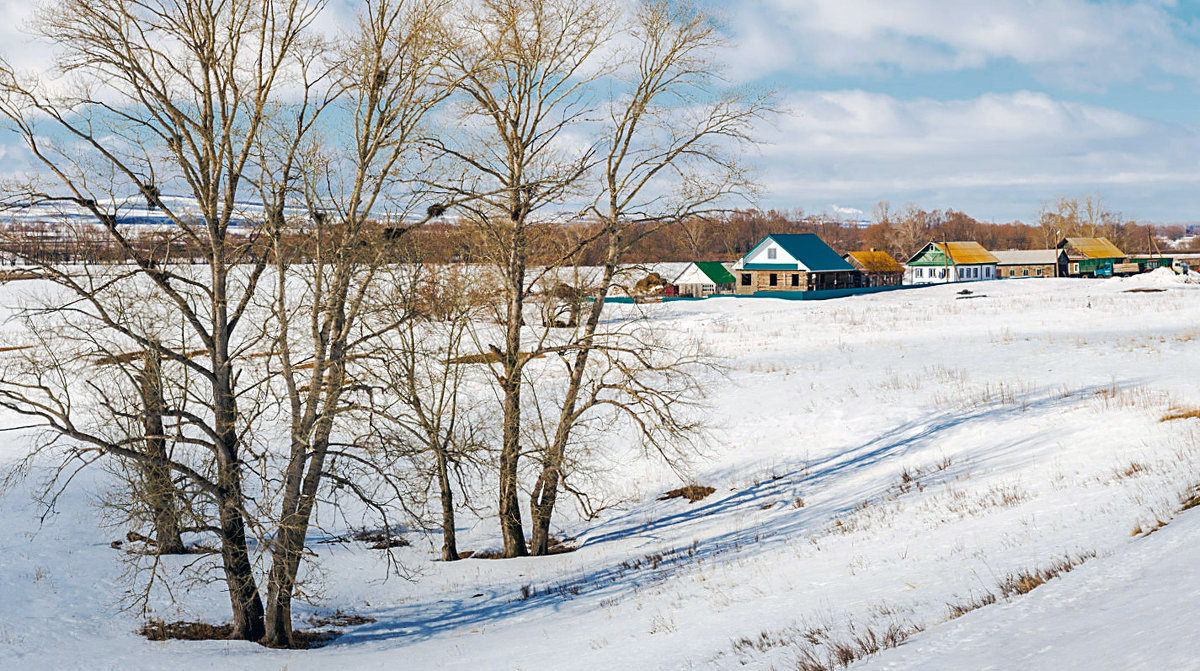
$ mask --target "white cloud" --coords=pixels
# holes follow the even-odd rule
[[[743,80],[764,74],[794,71],[824,75],[900,70],[910,72],[949,71],[983,67],[992,62],[1005,60],[1036,68],[1038,74],[1084,87],[1135,79],[1150,68],[1175,75],[1197,76],[1199,50],[1178,37],[1178,26],[1163,3],[1095,3],[1082,0],[992,0],[988,2],[948,2],[944,0],[748,0],[730,13],[730,24],[738,47],[732,70]]]
[[[843,207],[867,209],[878,199],[930,201],[927,206],[967,209],[986,203],[990,211],[976,211],[977,216],[1004,218],[1028,216],[1042,201],[1060,194],[1126,192],[1130,209],[1150,211],[1136,189],[1150,187],[1180,189],[1180,185],[1200,182],[1200,138],[1192,131],[1110,109],[1057,100],[1043,93],[986,94],[973,99],[944,101],[922,99],[907,101],[881,94],[852,90],[795,93],[786,100],[788,110],[764,135],[761,172],[769,193],[763,204],[778,207],[798,206],[821,209],[834,198]],[[1172,219],[1171,213],[1152,214]]]

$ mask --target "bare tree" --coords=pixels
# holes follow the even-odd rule
[[[603,135],[598,194],[588,212],[603,224],[597,236],[606,250],[586,317],[568,341],[548,347],[563,356],[567,381],[549,443],[541,453],[541,470],[531,494],[532,554],[547,554],[551,518],[563,478],[567,448],[584,417],[599,408],[614,409],[632,419],[644,441],[666,456],[670,441],[684,439],[693,426],[683,407],[700,396],[689,369],[702,361],[679,342],[668,348],[656,343],[644,324],[635,329],[610,326],[599,331],[605,302],[631,249],[644,237],[726,207],[731,197],[749,195],[755,188],[736,160],[738,146],[748,140],[753,124],[769,110],[770,95],[720,89],[712,56],[722,40],[710,20],[692,6],[654,0],[639,4],[627,27],[635,45],[616,74],[626,87],[608,103]],[[589,382],[592,363],[600,364]]]
[[[57,68],[69,79],[47,82],[22,77],[9,66],[0,67],[0,111],[50,178],[44,187],[37,179],[8,199],[16,204],[61,203],[93,219],[131,266],[125,281],[147,283],[187,328],[183,336],[162,343],[162,357],[190,370],[209,389],[196,413],[171,409],[196,432],[190,439],[214,461],[214,477],[193,476],[218,500],[218,533],[236,637],[257,641],[264,635],[263,610],[247,544],[247,511],[243,485],[245,409],[240,408],[239,368],[256,344],[238,334],[268,261],[256,235],[239,236],[233,227],[253,215],[239,205],[256,170],[253,160],[264,127],[305,48],[304,33],[319,8],[299,0],[233,0],[217,4],[196,0],[64,0],[40,11],[38,31],[58,47]],[[136,245],[119,221],[131,198],[147,204],[203,252],[203,269],[176,266]],[[43,262],[42,271],[88,306],[91,319],[129,339],[131,347],[150,349],[156,343],[110,311],[105,292]],[[105,454],[144,460],[145,455],[104,448]],[[186,194],[184,203],[160,195],[176,188]],[[164,466],[187,474],[189,465],[173,460]],[[203,350],[203,356],[187,356],[190,350]],[[69,423],[54,425],[69,434]]]
[[[594,160],[593,146],[575,146],[566,139],[567,131],[582,124],[591,110],[589,86],[605,73],[602,50],[609,45],[617,13],[609,3],[598,0],[480,0],[467,8],[448,36],[448,76],[453,78],[462,131],[430,143],[432,148],[459,167],[460,180],[440,184],[455,196],[477,198],[461,210],[467,222],[478,229],[485,246],[477,252],[496,268],[504,299],[497,317],[503,331],[488,347],[498,358],[493,372],[503,400],[502,433],[499,461],[498,511],[506,558],[528,554],[521,517],[518,479],[521,450],[522,373],[531,355],[522,349],[525,305],[532,285],[527,279],[530,250],[538,247],[538,215],[569,198]]]
[[[385,233],[405,230],[437,215],[435,210],[416,223],[403,221],[422,196],[404,185],[413,167],[415,142],[423,117],[447,95],[448,87],[432,85],[434,72],[440,67],[438,23],[448,4],[445,0],[374,0],[363,4],[358,25],[334,71],[333,90],[325,97],[339,108],[337,118],[349,120],[331,129],[353,141],[346,148],[333,143],[317,144],[302,156],[298,187],[308,211],[300,230],[308,238],[303,265],[297,266],[283,227],[274,236],[275,289],[270,333],[272,360],[278,364],[290,419],[288,456],[284,464],[278,520],[268,537],[272,561],[268,582],[265,644],[284,647],[292,645],[291,604],[310,521],[324,482],[330,479],[358,494],[375,509],[382,508],[351,480],[339,477],[329,462],[336,458],[379,470],[350,440],[338,446],[335,433],[339,418],[353,405],[348,396],[356,385],[351,365],[394,324],[361,324],[378,270],[390,250]],[[264,201],[286,193],[293,185],[284,179],[267,183]],[[385,210],[376,222],[375,210]]]
[[[470,356],[476,350],[476,325],[482,318],[477,275],[462,267],[430,267],[415,261],[390,268],[387,297],[379,303],[379,311],[398,326],[381,341],[364,372],[373,390],[373,431],[382,443],[381,449],[396,455],[391,461],[406,465],[420,492],[436,489],[438,527],[442,536],[441,560],[454,561],[460,558],[456,537],[456,512],[470,493],[464,475],[476,475],[486,465],[487,449],[486,430],[493,418],[473,396],[487,389],[481,358]]]
[[[629,12],[595,0],[482,0],[466,13],[449,62],[458,76],[460,115],[474,132],[433,146],[462,167],[462,179],[448,188],[451,193],[495,192],[462,211],[482,232],[488,257],[497,269],[505,298],[497,317],[503,343],[487,343],[498,360],[493,370],[504,403],[499,464],[499,507],[504,557],[528,553],[518,499],[524,416],[522,394],[531,384],[524,372],[532,359],[552,355],[566,362],[571,378],[546,447],[533,497],[534,552],[545,552],[549,522],[572,429],[594,404],[579,399],[592,351],[624,348],[596,336],[604,301],[630,248],[646,235],[720,208],[728,195],[750,191],[750,181],[728,151],[745,139],[752,122],[766,110],[766,98],[724,92],[713,75],[711,55],[720,40],[708,19],[690,7],[666,2],[639,3]],[[559,279],[556,270],[579,262],[583,251],[595,245],[602,249],[602,269],[587,279],[587,296],[594,301],[575,323],[572,336],[553,331],[553,319],[541,333],[527,326],[525,300],[536,290],[552,299],[560,282],[579,288],[583,284]],[[593,226],[590,234],[561,249],[540,234],[538,213],[553,205],[563,208],[570,202],[593,204],[576,212]],[[528,276],[531,255],[539,260],[535,276]],[[617,367],[633,374],[625,361]]]

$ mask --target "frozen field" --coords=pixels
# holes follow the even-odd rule
[[[1200,286],[1159,274],[1125,280],[1014,280],[969,284],[969,299],[952,287],[934,287],[823,302],[727,298],[649,306],[653,319],[680,338],[698,338],[726,367],[709,381],[711,413],[701,451],[686,468],[687,481],[717,489],[701,502],[656,499],[682,480],[662,463],[639,458],[618,434],[602,453],[593,493],[608,507],[591,521],[564,507],[557,532],[577,539],[578,551],[541,559],[434,561],[439,540],[416,538],[400,555],[409,576],[389,576],[383,556],[358,544],[314,544],[320,581],[314,615],[341,610],[374,617],[320,650],[278,651],[243,642],[148,642],[134,633],[143,619],[120,608],[124,589],[116,529],[104,528],[90,500],[106,486],[102,470],[88,471],[43,523],[24,485],[0,499],[0,669],[382,669],[563,669],[818,668],[837,662],[840,647],[861,649],[890,638],[904,643],[854,662],[855,669],[1200,669],[1194,617],[1200,598],[1200,509],[1179,513],[1181,494],[1200,481],[1200,418],[1162,419],[1200,406]],[[228,604],[216,583],[156,594],[156,617],[220,621]],[[460,549],[498,548],[496,523],[464,519]],[[1026,595],[1011,591],[1023,573],[1075,565]],[[11,465],[29,440],[19,430],[0,433],[0,460]],[[0,305],[9,305],[23,282],[0,287]],[[2,416],[5,427],[20,426],[22,418]]]

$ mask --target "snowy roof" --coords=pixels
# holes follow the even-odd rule
[[[1017,250],[995,251],[991,252],[998,260],[1000,265],[1054,265],[1057,261],[1057,249],[1038,249],[1036,250]]]

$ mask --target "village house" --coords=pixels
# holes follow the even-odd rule
[[[672,283],[676,288],[677,296],[690,297],[705,297],[715,294],[733,294],[736,280],[723,263],[714,261],[697,261],[689,264],[675,279]]]
[[[855,287],[872,287],[902,285],[905,269],[886,251],[872,249],[868,251],[856,251],[847,253],[842,257],[856,270],[855,279]]]
[[[910,258],[905,267],[911,284],[946,283],[995,279],[998,259],[975,241],[955,241],[953,242],[930,242]]]
[[[853,286],[854,268],[816,235],[807,234],[769,234],[733,265],[732,272],[737,281],[736,294],[749,294],[761,291],[807,291],[849,288]]]
[[[1056,249],[1038,249],[1036,250],[1018,250],[996,251],[990,252],[998,259],[997,272],[997,278],[1046,277],[1057,277],[1057,257],[1058,253]]]
[[[1128,257],[1121,249],[1104,237],[1094,238],[1072,237],[1063,239],[1057,246],[1057,263],[1059,275],[1073,277],[1110,277],[1116,274],[1134,274],[1140,270],[1136,263],[1127,263]]]

